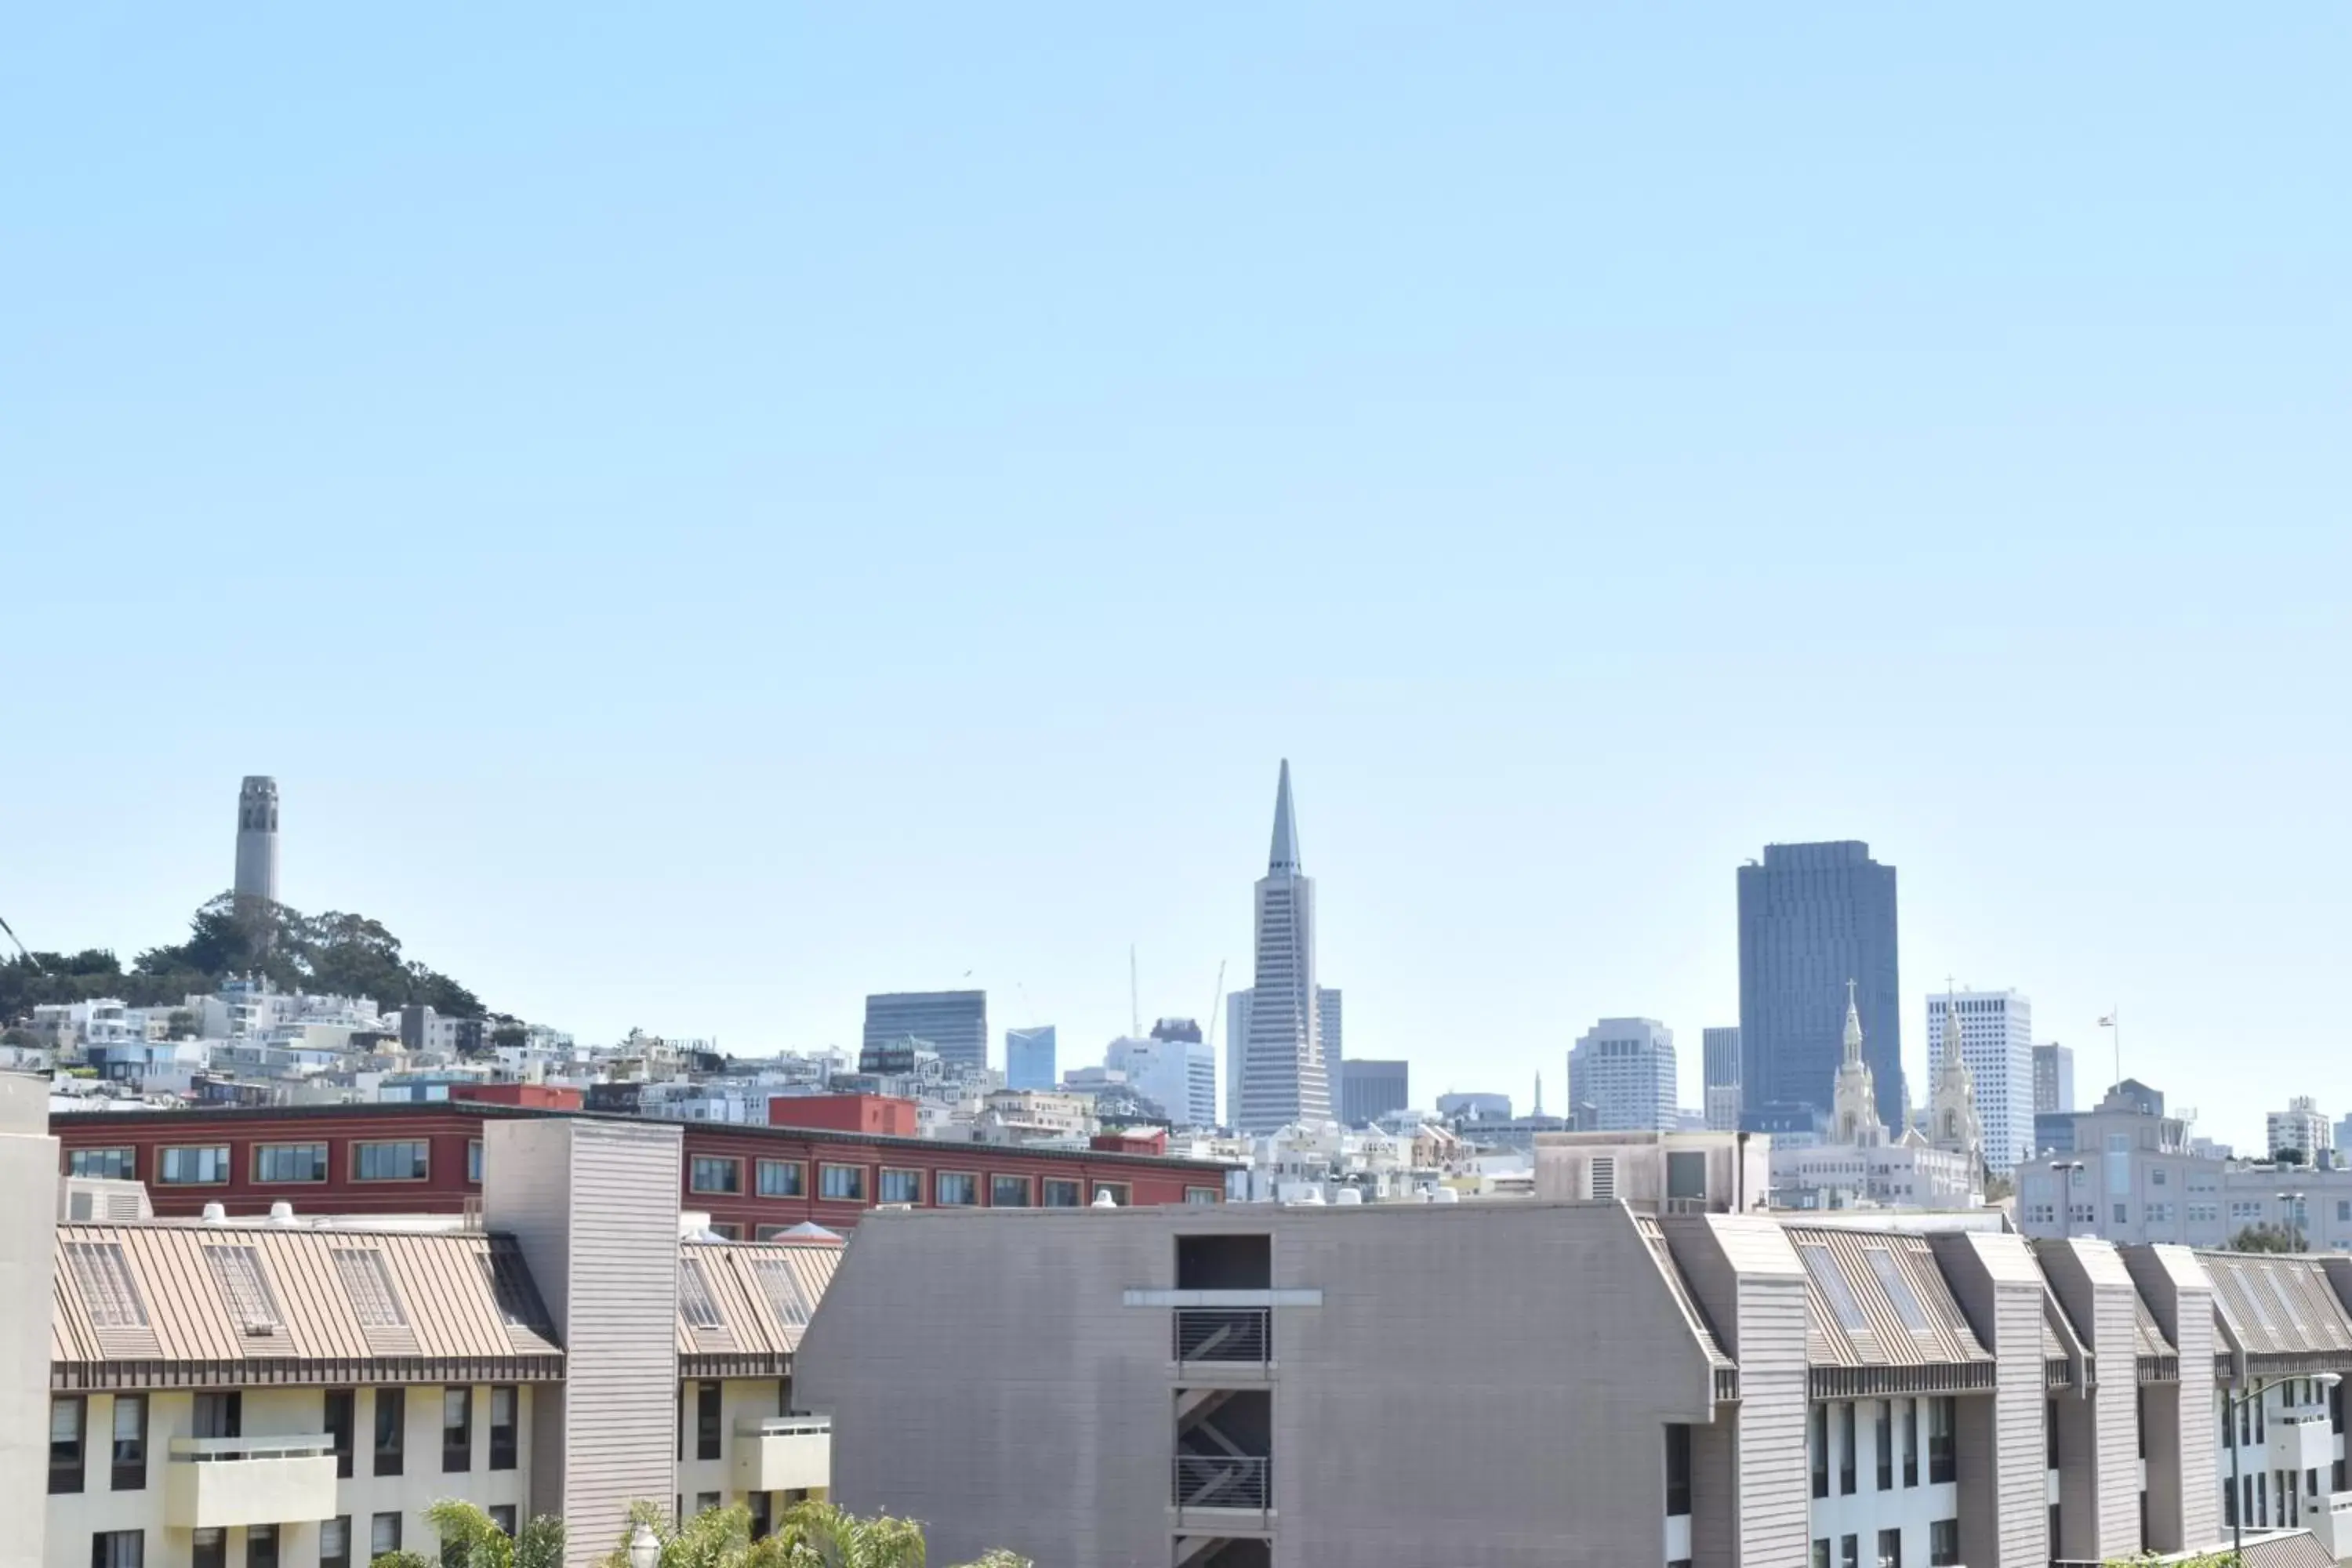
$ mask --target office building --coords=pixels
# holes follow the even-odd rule
[[[1107,1071],[1121,1075],[1126,1084],[1159,1108],[1174,1126],[1207,1128],[1216,1123],[1213,1058],[1192,1020],[1161,1020],[1150,1038],[1120,1037],[1108,1047],[1103,1065]]]
[[[476,1503],[510,1535],[536,1515],[563,1517],[568,1568],[595,1565],[625,1540],[630,1503],[643,1500],[677,1512],[741,1504],[761,1536],[783,1510],[830,1485],[830,1437],[824,1419],[793,1414],[792,1388],[802,1331],[819,1305],[843,1248],[824,1233],[760,1245],[679,1239],[679,1128],[552,1117],[489,1125],[483,1215],[394,1227],[293,1215],[195,1222],[142,1219],[132,1183],[68,1183],[65,1201],[105,1207],[109,1219],[58,1223],[47,1310],[7,1314],[12,1337],[39,1345],[37,1377],[8,1391],[47,1421],[46,1462],[10,1468],[8,1484],[47,1485],[11,1523],[11,1563],[46,1531],[47,1568],[346,1568],[401,1550],[435,1560],[439,1547],[425,1510],[443,1498]]]
[[[2033,1110],[2035,1116],[2073,1112],[2075,1109],[2073,1048],[2054,1042],[2036,1044],[2033,1047]]]
[[[1292,1123],[1328,1120],[1333,1110],[1323,1053],[1316,973],[1314,883],[1303,871],[1287,761],[1281,763],[1267,873],[1255,887],[1255,965],[1242,1060],[1239,1126],[1244,1131],[1266,1131]]]
[[[1838,1064],[1847,981],[1853,981],[1883,1124],[1903,1127],[1906,1104],[1900,1036],[1895,868],[1871,859],[1866,843],[1836,842],[1767,846],[1762,860],[1741,867],[1737,876],[1740,971],[1743,1125],[1753,1131],[1775,1131],[1803,1122],[1803,1111],[1824,1113]]]
[[[1739,1029],[1736,1026],[1709,1026],[1703,1030],[1703,1088],[1701,1110],[1707,1131],[1737,1131],[1741,1109]]]
[[[1058,1083],[1056,1062],[1056,1037],[1054,1026],[1041,1026],[1029,1028],[1009,1029],[1005,1034],[1006,1063],[1006,1087],[1011,1089],[1050,1090]]]
[[[798,1394],[833,1422],[835,1500],[931,1521],[933,1554],[956,1562],[999,1544],[1042,1563],[1512,1568],[1903,1563],[2032,1568],[2220,1547],[2242,1516],[2251,1563],[2326,1564],[2345,1538],[2340,1402],[2312,1379],[2352,1368],[2352,1260],[2242,1257],[2075,1239],[2029,1244],[1990,1215],[1778,1217],[1739,1207],[1763,1151],[1722,1134],[1614,1148],[1538,1142],[1537,1198],[1459,1204],[1229,1205],[1207,1211],[877,1216],[847,1252],[803,1346]],[[2228,1447],[2220,1423],[2223,1378],[2264,1388]],[[957,1280],[956,1332],[939,1334],[933,1280]],[[1508,1279],[1510,1289],[1463,1289],[1463,1279]]]
[[[1672,1031],[1655,1020],[1641,1018],[1603,1018],[1577,1041],[1569,1057],[1569,1094],[1571,1106],[1591,1104],[1598,1117],[1595,1131],[1647,1130],[1667,1131],[1675,1130],[1676,1111],[1676,1060]]]
[[[2030,1001],[2016,991],[1962,991],[1929,996],[1927,1013],[1930,1082],[1938,1079],[1947,1046],[1946,1012],[1958,1018],[1960,1053],[1972,1079],[1986,1160],[1992,1170],[2007,1170],[2033,1152],[2034,1047],[2032,1039]]]
[[[1240,1094],[1243,1079],[1243,1059],[1249,1032],[1253,992],[1247,988],[1227,993],[1224,1107],[1225,1125],[1237,1128],[1241,1125]],[[1338,1082],[1342,1066],[1343,996],[1339,988],[1318,987],[1317,1015],[1331,1082]]]
[[[988,1065],[988,1031],[985,991],[958,991],[869,994],[866,1000],[863,1048],[873,1049],[909,1038],[929,1044],[943,1064],[985,1069]]]
[[[2270,1112],[2266,1117],[2266,1143],[2270,1158],[2274,1161],[2289,1152],[2301,1155],[2303,1164],[2320,1167],[2330,1163],[2334,1128],[2329,1119],[2318,1110],[2312,1096],[2292,1097],[2285,1110]]]
[[[233,891],[238,901],[268,905],[278,900],[278,790],[273,777],[247,776],[241,782]]]
[[[1182,1101],[1182,1125],[1201,1129],[1213,1128],[1217,1122],[1216,1066],[1213,1048],[1205,1040],[1200,1023],[1191,1018],[1162,1017],[1155,1022],[1150,1037],[1176,1047],[1185,1066],[1186,1088]]]
[[[1411,1106],[1408,1061],[1362,1059],[1341,1063],[1341,1121],[1349,1127],[1364,1127],[1392,1112],[1406,1110]]]

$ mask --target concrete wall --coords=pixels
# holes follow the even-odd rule
[[[49,1403],[47,1395],[55,1216],[60,1158],[57,1141],[47,1135],[47,1084],[43,1079],[0,1073],[0,1190],[8,1195],[0,1208],[0,1300],[11,1307],[0,1319],[0,1516],[11,1523],[0,1535],[0,1568],[33,1568],[43,1560]]]
[[[1273,1563],[1286,1568],[1526,1568],[1664,1561],[1664,1424],[1712,1419],[1711,1373],[1630,1215],[1616,1206],[1493,1205],[878,1215],[861,1229],[803,1341],[796,1384],[801,1404],[833,1415],[835,1499],[859,1512],[884,1509],[925,1520],[936,1560],[963,1561],[1001,1544],[1048,1564],[1163,1568],[1171,1561],[1171,1471],[1179,1382],[1168,1302],[1126,1306],[1126,1290],[1172,1291],[1180,1234],[1270,1234],[1274,1289],[1320,1292],[1320,1303],[1276,1307],[1272,1403]]]
[[[530,1490],[531,1512],[562,1512],[568,1521],[566,1568],[593,1565],[623,1539],[631,1501],[666,1502],[675,1495],[677,1282],[680,1130],[674,1125],[564,1120],[493,1121],[485,1126],[485,1217],[488,1228],[515,1235],[567,1352],[565,1384],[541,1391]]]

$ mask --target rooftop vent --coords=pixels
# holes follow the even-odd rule
[[[220,1201],[206,1202],[203,1206],[201,1215],[202,1222],[207,1225],[221,1225],[226,1223],[226,1217],[225,1205]]]
[[[296,1222],[295,1211],[292,1203],[285,1200],[276,1200],[269,1205],[268,1217],[272,1224],[281,1226],[293,1226]]]

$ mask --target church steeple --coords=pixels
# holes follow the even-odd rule
[[[1833,1141],[1841,1146],[1874,1147],[1886,1142],[1886,1129],[1877,1115],[1874,1075],[1862,1056],[1863,1037],[1855,994],[1855,981],[1847,981],[1849,996],[1843,1038],[1843,1059],[1834,1082],[1832,1100]]]
[[[1930,1110],[1930,1126],[1936,1146],[1965,1154],[1980,1163],[1982,1158],[1982,1131],[1974,1094],[1972,1072],[1965,1061],[1963,1034],[1955,996],[1948,983],[1942,1046]]]

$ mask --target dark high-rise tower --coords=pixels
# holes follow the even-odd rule
[[[1901,1064],[1895,868],[1873,861],[1864,842],[1768,845],[1762,860],[1738,868],[1742,1125],[1757,1131],[1784,1130],[1808,1111],[1827,1116],[1840,1064],[1848,980],[1854,981],[1854,997],[1880,1119],[1891,1130],[1904,1127],[1906,1101]]]

